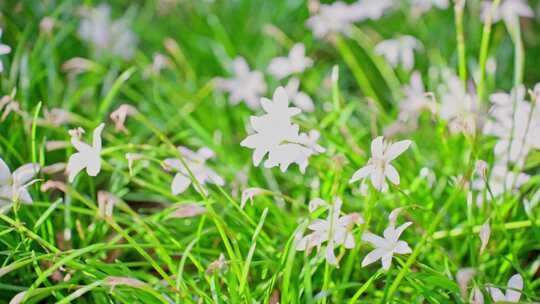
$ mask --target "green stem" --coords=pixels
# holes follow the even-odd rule
[[[486,65],[488,54],[491,35],[492,23],[492,18],[493,14],[499,5],[501,0],[494,0],[492,4],[491,8],[485,19],[483,29],[479,59],[480,71],[478,86],[478,93],[479,101],[482,102],[485,100],[486,89],[485,87],[486,69]]]
[[[456,34],[458,52],[459,72],[460,79],[463,83],[464,87],[466,87],[467,76],[466,63],[466,57],[464,36],[463,23],[463,14],[465,2],[462,0],[457,0],[454,9],[455,14]]]

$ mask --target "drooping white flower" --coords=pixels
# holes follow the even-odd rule
[[[348,249],[354,248],[355,244],[354,236],[351,231],[354,225],[359,225],[363,223],[363,219],[357,212],[342,216],[340,215],[342,203],[341,199],[337,198],[332,206],[320,199],[317,199],[317,205],[323,203],[328,209],[328,214],[326,220],[318,219],[314,220],[308,227],[312,232],[304,236],[297,241],[295,245],[296,250],[302,251],[311,249],[316,247],[319,252],[324,243],[326,243],[325,253],[325,257],[328,263],[334,265],[338,264],[334,251],[335,247],[341,245]]]
[[[15,201],[19,201],[23,203],[30,204],[32,203],[32,198],[27,188],[32,183],[31,180],[39,172],[40,168],[38,164],[26,164],[18,168],[12,174],[6,163],[0,158],[0,204],[3,205]]]
[[[434,112],[435,110],[435,105],[430,97],[429,98],[430,93],[426,92],[420,72],[414,71],[411,76],[409,85],[403,86],[402,89],[405,97],[399,104],[399,120],[406,122],[412,122],[416,121],[418,117],[424,110],[428,109]]]
[[[248,200],[253,204],[253,197],[264,193],[268,191],[266,190],[261,188],[253,187],[252,188],[248,188],[242,191],[241,202],[240,208],[244,208]]]
[[[510,303],[518,303],[521,296],[521,291],[523,288],[523,280],[520,274],[514,274],[509,280],[507,284],[507,289],[506,294],[503,294],[501,290],[497,288],[493,287],[488,287],[488,289],[492,298],[495,303],[501,302]]]
[[[177,172],[171,184],[171,190],[173,195],[177,195],[184,192],[192,183],[191,175],[188,173],[190,171],[201,187],[208,183],[212,183],[221,186],[225,184],[225,180],[213,170],[206,166],[205,162],[209,159],[214,158],[215,155],[213,151],[208,148],[200,148],[196,153],[185,147],[179,146],[178,149],[182,155],[189,170],[182,164],[181,159],[171,158],[165,159],[163,163],[165,170],[174,170]],[[199,191],[198,187],[194,187],[195,190]]]
[[[379,43],[375,47],[375,52],[380,55],[381,55],[389,62],[391,66],[395,68],[400,64],[405,70],[410,71],[414,66],[414,51],[423,49],[422,45],[420,41],[414,37],[409,35],[405,35],[395,39],[391,39],[385,40]]]
[[[324,152],[324,148],[315,143],[318,137],[318,132],[303,133],[299,133],[299,126],[290,121],[291,117],[300,113],[300,109],[293,107],[289,107],[289,98],[286,91],[283,87],[278,87],[274,93],[273,100],[262,98],[261,101],[262,106],[266,113],[261,116],[251,116],[250,121],[252,126],[256,133],[248,136],[241,142],[241,146],[254,149],[253,156],[253,164],[257,167],[268,153],[268,157],[264,164],[265,167],[270,168],[278,165],[284,173],[291,163],[297,163],[302,173],[304,173],[307,166],[309,157],[312,155]]]
[[[448,8],[449,4],[449,0],[411,0],[411,12],[414,17],[417,17],[429,11],[433,8],[444,9]]]
[[[367,195],[367,185],[365,184],[365,180],[369,175],[372,185],[378,190],[384,192],[388,191],[388,186],[386,179],[398,186],[400,182],[399,174],[395,168],[389,163],[396,158],[411,146],[412,141],[408,140],[399,141],[395,143],[389,143],[385,142],[383,137],[379,136],[372,141],[371,148],[372,157],[368,161],[366,165],[355,172],[349,181],[351,183],[362,180],[360,189],[363,195]]]
[[[394,254],[410,254],[412,251],[407,242],[399,240],[399,238],[405,229],[410,226],[413,222],[407,222],[397,227],[395,226],[395,222],[397,215],[396,213],[392,212],[389,217],[390,222],[388,227],[383,231],[383,237],[378,236],[368,231],[364,232],[362,236],[362,240],[370,243],[375,249],[365,256],[361,264],[362,268],[380,259],[382,263],[382,267],[385,271],[390,268],[392,260]]]
[[[305,55],[305,46],[301,43],[296,43],[291,49],[287,57],[277,57],[271,60],[268,67],[268,72],[272,75],[278,79],[284,78],[292,74],[302,73],[305,69],[311,67],[314,61]]]
[[[71,143],[77,152],[71,155],[67,163],[66,172],[68,175],[69,182],[72,182],[79,172],[86,168],[86,171],[89,176],[97,176],[101,169],[101,156],[102,145],[101,134],[106,124],[102,123],[93,130],[93,137],[92,146],[85,143],[80,140],[80,137],[71,135]]]
[[[353,23],[360,20],[362,15],[362,8],[355,5],[349,5],[341,1],[337,1],[331,4],[324,4],[320,5],[318,13],[312,16],[307,20],[306,25],[311,28],[315,37],[320,39],[331,33],[341,33],[348,34]],[[385,1],[387,0],[380,0]]]
[[[497,22],[503,20],[509,25],[514,26],[518,22],[520,17],[530,18],[534,18],[534,12],[528,4],[526,0],[503,0],[499,5],[492,15],[492,23]],[[486,21],[488,14],[490,14],[492,6],[492,1],[484,1],[482,4],[481,16],[482,20]]]
[[[480,254],[482,254],[486,247],[489,241],[491,230],[489,223],[489,221],[486,221],[481,227],[479,234],[480,240],[481,238],[481,243]]]
[[[0,56],[8,54],[11,52],[11,47],[5,44],[1,43],[0,44]],[[0,59],[0,73],[2,73],[4,69],[4,67],[2,62]],[[2,36],[2,30],[0,27],[0,39]]]
[[[241,57],[237,57],[232,63],[233,77],[227,79],[219,77],[215,79],[215,83],[216,89],[230,93],[229,100],[231,104],[235,105],[242,101],[244,101],[249,108],[256,109],[259,107],[259,102],[260,96],[266,92],[267,88],[263,73],[257,70],[251,71],[245,59]]]
[[[295,105],[303,111],[306,112],[314,112],[314,105],[311,97],[305,93],[299,90],[300,82],[298,78],[292,77],[288,82],[285,88],[289,97],[293,103]]]
[[[185,204],[180,204],[176,206],[174,211],[169,214],[170,219],[171,218],[183,218],[194,217],[205,213],[206,212],[206,208],[198,204],[194,203],[183,203]]]
[[[111,10],[110,5],[102,4],[95,8],[88,8],[83,11],[83,15],[78,32],[80,38],[90,43],[96,51],[98,55],[106,54],[110,54],[115,56],[119,56],[126,60],[130,59],[134,56],[137,42],[137,38],[130,28],[127,20],[123,18],[116,20],[111,20]]]
[[[114,111],[110,114],[110,118],[112,119],[115,124],[115,131],[118,132],[122,132],[126,134],[130,132],[124,127],[125,121],[128,116],[135,115],[139,112],[137,110],[134,106],[127,104],[122,104]]]

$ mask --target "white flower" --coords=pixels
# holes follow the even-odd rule
[[[125,121],[128,116],[135,115],[139,112],[137,110],[134,106],[127,104],[122,104],[114,111],[110,114],[110,118],[112,119],[115,124],[115,131],[118,132],[122,132],[126,134],[130,133],[127,130],[124,125]]]
[[[448,8],[449,2],[448,0],[411,0],[411,8],[412,14],[415,18],[421,15],[435,7],[439,9],[444,9]]]
[[[519,302],[521,295],[521,291],[523,288],[523,280],[520,274],[514,274],[509,280],[507,284],[507,289],[506,294],[503,294],[501,290],[497,288],[493,287],[488,287],[488,289],[494,302],[498,303],[499,302],[506,302],[515,303]]]
[[[449,123],[449,127],[452,132],[461,132],[472,133],[475,128],[476,118],[475,113],[477,105],[477,101],[476,96],[469,94],[458,76],[449,70],[442,71],[441,79],[442,83],[438,88],[438,93],[440,97],[440,107],[438,111],[440,117]]]
[[[475,274],[477,272],[472,268],[462,268],[457,271],[456,276],[456,280],[462,296],[464,299],[467,295],[467,293],[468,285],[471,280]]]
[[[324,152],[324,148],[316,144],[318,133],[313,131],[308,134],[304,133],[299,133],[299,126],[290,122],[290,118],[300,113],[300,109],[293,107],[289,107],[289,98],[286,91],[283,87],[278,87],[274,93],[273,100],[262,98],[261,101],[262,106],[266,113],[261,116],[251,116],[250,121],[252,126],[256,133],[248,136],[241,142],[241,146],[250,148],[255,150],[253,154],[253,164],[257,167],[268,153],[268,157],[264,164],[265,168],[269,168],[280,165],[281,171],[285,172],[290,164],[297,163],[303,174],[308,164],[308,158],[312,155]]]
[[[79,137],[75,136],[71,136],[71,143],[77,151],[77,152],[70,156],[67,164],[66,171],[68,174],[68,178],[69,182],[72,182],[78,173],[85,168],[88,175],[91,176],[97,176],[101,169],[101,157],[100,157],[102,146],[101,134],[106,124],[102,123],[93,130],[93,141],[91,146],[81,141]]]
[[[0,43],[0,56],[8,54],[12,51],[11,50],[10,46],[9,46],[5,44]],[[4,69],[4,67],[2,61],[0,61],[0,73],[2,73]],[[2,30],[0,27],[0,39],[2,36]]]
[[[361,0],[351,5],[353,13],[358,17],[358,21],[369,19],[374,20],[378,20],[388,11],[394,6],[395,2],[394,0]]]
[[[362,217],[357,213],[352,213],[344,216],[340,216],[341,207],[342,203],[341,199],[337,198],[332,206],[320,199],[316,199],[318,204],[324,203],[328,208],[328,215],[326,220],[317,219],[312,222],[308,227],[312,232],[306,235],[297,241],[295,245],[296,250],[302,251],[305,250],[310,250],[315,247],[320,250],[322,244],[326,242],[325,257],[328,262],[333,265],[337,265],[338,261],[334,253],[335,246],[342,245],[348,249],[354,248],[355,244],[354,236],[351,231],[355,224],[359,225],[363,223]]]
[[[269,73],[278,79],[281,79],[288,76],[292,74],[301,73],[307,68],[311,67],[313,63],[313,60],[305,56],[305,46],[301,43],[296,43],[291,49],[289,53],[288,57],[277,57],[271,60],[268,69]]]
[[[514,26],[518,22],[520,17],[530,18],[534,17],[534,12],[528,4],[526,0],[503,0],[499,5],[495,11],[492,16],[492,22],[497,22],[502,19],[509,25]],[[492,8],[492,1],[484,1],[482,4],[481,18],[485,21]]]
[[[428,96],[431,94],[425,91],[425,90],[420,72],[414,71],[410,79],[410,84],[402,87],[402,90],[405,96],[404,100],[399,103],[399,119],[406,122],[409,121],[416,121],[418,117],[424,109],[428,109],[434,112],[435,106],[432,99]]]
[[[540,137],[535,135],[540,133],[540,107],[532,107],[531,103],[525,101],[525,89],[522,85],[512,90],[511,94],[503,93],[496,93],[491,95],[490,99],[493,104],[490,110],[490,120],[484,125],[483,134],[493,135],[499,138],[494,150],[495,155],[501,160],[505,162],[510,161],[522,165],[531,149],[540,149]]]
[[[113,21],[111,19],[111,7],[105,4],[101,4],[96,8],[90,8],[84,11],[84,17],[81,21],[78,33],[82,39],[92,44],[92,45],[99,55],[105,53],[109,53],[113,55],[119,56],[125,59],[131,59],[135,53],[137,38],[130,28],[127,22],[124,18]]]
[[[207,148],[201,148],[196,152],[194,152],[185,147],[179,146],[178,149],[182,155],[189,169],[201,187],[208,182],[221,186],[225,185],[225,182],[222,177],[218,175],[215,171],[209,168],[205,165],[206,161],[214,157],[214,152]],[[177,173],[174,177],[170,187],[173,195],[179,194],[183,192],[191,185],[192,181],[191,176],[186,168],[179,159],[171,158],[167,158],[163,163],[166,170],[174,169]],[[198,191],[200,190],[196,187],[193,187]]]
[[[32,184],[31,179],[39,172],[40,168],[38,164],[26,164],[18,168],[12,174],[6,163],[0,158],[0,203],[7,203],[15,201],[19,201],[23,203],[30,204],[33,202],[27,187]]]
[[[483,294],[479,288],[477,287],[476,286],[473,290],[471,304],[484,304],[484,298]]]
[[[308,112],[314,112],[314,105],[312,100],[310,96],[303,92],[299,90],[300,81],[297,78],[293,77],[288,82],[285,88],[289,97],[293,103],[295,105],[303,111]]]
[[[400,241],[399,238],[403,231],[413,223],[411,222],[407,222],[395,228],[395,223],[397,215],[401,209],[397,209],[392,212],[389,217],[389,226],[383,231],[383,238],[367,231],[362,234],[362,240],[368,242],[376,248],[365,256],[361,264],[362,267],[366,266],[380,259],[381,259],[383,269],[386,271],[390,268],[392,260],[394,254],[410,254],[412,251],[408,244],[404,241]]]
[[[338,1],[328,5],[324,4],[320,5],[318,14],[312,16],[307,20],[306,25],[312,29],[314,36],[320,39],[331,33],[342,33],[347,34],[350,30],[351,24],[361,19],[362,9],[356,5],[349,5],[340,1]]]
[[[380,55],[384,56],[385,59],[389,62],[392,67],[397,67],[400,63],[405,70],[410,71],[414,66],[414,50],[420,50],[423,48],[421,42],[414,37],[409,35],[405,35],[395,39],[391,39],[385,40],[379,43],[375,47],[375,52]]]
[[[230,93],[229,100],[234,106],[243,100],[250,109],[257,109],[259,106],[259,102],[260,96],[266,92],[267,88],[263,73],[257,70],[251,71],[245,59],[241,57],[237,57],[232,63],[232,68],[234,75],[234,77],[227,79],[217,77],[215,80],[216,89]]]
[[[253,203],[253,197],[257,195],[260,195],[268,191],[266,190],[261,188],[253,187],[252,188],[248,188],[242,191],[241,202],[240,208],[241,206],[242,210],[249,199],[252,205]]]
[[[482,254],[486,247],[489,241],[491,230],[489,223],[489,221],[488,221],[482,225],[479,234],[479,236],[481,240],[481,243],[480,254]]]
[[[364,182],[366,177],[370,176],[372,185],[378,190],[384,192],[388,191],[388,185],[386,182],[386,178],[395,185],[399,185],[400,181],[399,174],[395,168],[389,163],[405,151],[411,145],[412,141],[408,140],[400,141],[392,144],[385,142],[383,137],[379,136],[372,141],[371,148],[372,157],[368,161],[367,165],[366,165],[355,172],[349,181],[350,184],[362,179],[361,191],[365,196],[367,193],[367,187]]]
[[[530,176],[524,173],[518,172],[516,173],[511,170],[504,164],[496,164],[491,171],[488,181],[492,194],[496,197],[506,192],[513,193],[517,190],[523,185],[529,181]],[[485,188],[485,183],[483,179],[473,181],[473,187],[477,190],[481,190]]]

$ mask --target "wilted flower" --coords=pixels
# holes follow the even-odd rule
[[[133,161],[145,159],[144,158],[142,154],[134,153],[126,153],[125,156],[128,162],[128,168],[130,175],[133,173],[133,164],[135,162]]]
[[[98,213],[101,218],[112,218],[114,206],[119,202],[120,202],[120,198],[109,192],[105,191],[98,191],[97,195],[98,209]]]
[[[264,162],[265,167],[269,168],[280,165],[281,171],[285,172],[288,167],[291,163],[297,163],[303,174],[308,164],[308,159],[311,155],[323,152],[324,148],[316,144],[318,133],[299,133],[299,125],[291,123],[290,118],[300,113],[300,109],[293,107],[289,107],[289,98],[286,91],[283,87],[278,87],[274,93],[273,100],[262,98],[261,101],[262,106],[266,113],[261,116],[250,116],[251,124],[256,133],[249,136],[242,141],[241,145],[255,150],[253,154],[253,165],[258,166],[267,153],[269,158]]]
[[[487,175],[488,164],[483,160],[477,160],[475,163],[475,172],[477,175],[483,179],[486,179]]]
[[[341,199],[337,198],[332,206],[326,203],[328,210],[328,215],[326,220],[316,219],[307,228],[313,231],[297,241],[295,247],[298,251],[309,250],[315,247],[319,250],[326,241],[325,256],[328,263],[336,266],[338,262],[334,252],[335,246],[342,245],[348,249],[354,248],[355,244],[355,240],[351,230],[355,224],[359,225],[363,223],[363,219],[357,212],[342,216],[340,214],[342,203]]]
[[[293,103],[295,105],[303,111],[310,112],[314,111],[314,105],[312,100],[310,96],[303,92],[299,90],[300,81],[297,78],[293,77],[288,82],[285,88],[289,97]]]
[[[33,202],[27,187],[32,184],[32,178],[39,172],[40,168],[38,164],[26,164],[18,168],[12,174],[6,163],[0,158],[0,203],[7,203],[15,201],[19,201],[23,203],[30,204]]]
[[[384,192],[388,190],[388,185],[385,181],[387,177],[394,185],[399,185],[400,181],[399,174],[395,168],[389,163],[405,151],[411,145],[412,141],[408,140],[405,140],[394,143],[389,143],[385,142],[383,137],[379,136],[372,141],[371,146],[371,150],[372,156],[366,165],[355,172],[349,181],[351,183],[362,180],[360,191],[365,195],[367,194],[367,187],[365,184],[365,178],[370,176],[372,185],[378,190]]]
[[[257,195],[263,194],[264,193],[268,191],[266,190],[261,188],[251,187],[253,188],[248,188],[242,191],[241,202],[240,208],[244,208],[248,200],[253,204],[253,197]]]
[[[229,99],[230,103],[234,105],[238,104],[240,101],[244,101],[249,108],[256,109],[259,107],[259,97],[266,92],[267,88],[263,73],[257,70],[251,71],[245,59],[241,57],[237,57],[232,64],[232,68],[234,75],[232,78],[226,79],[219,77],[215,79],[215,83],[216,89],[230,93]]]
[[[52,189],[56,189],[61,191],[62,192],[67,192],[67,187],[65,183],[60,181],[48,180],[42,184],[40,188],[40,191],[43,192],[47,192]]]
[[[491,16],[492,18],[492,22],[498,22],[496,21],[504,20],[508,25],[513,26],[518,22],[520,17],[530,18],[534,17],[534,12],[528,4],[526,0],[503,0],[498,6]],[[482,3],[482,7],[481,16],[482,20],[486,21],[487,15],[491,13],[492,3],[491,1],[485,1]]]
[[[392,67],[397,67],[400,63],[404,69],[410,71],[414,66],[414,50],[420,50],[423,48],[421,42],[414,37],[409,35],[405,35],[395,39],[391,39],[385,40],[377,44],[375,48],[376,53],[383,56],[389,62]]]
[[[489,221],[488,221],[482,225],[479,234],[479,236],[481,240],[481,243],[480,254],[482,254],[486,247],[488,243],[490,237],[491,229],[489,223]]]
[[[134,106],[127,104],[122,104],[114,111],[110,114],[110,118],[112,119],[115,124],[115,131],[118,132],[122,132],[127,134],[128,132],[124,125],[126,118],[131,115],[135,115],[139,112],[137,110]]]
[[[457,271],[456,276],[456,280],[462,297],[465,298],[467,297],[467,293],[468,285],[471,279],[472,279],[476,272],[473,268],[462,268]]]
[[[11,48],[8,45],[0,43],[0,56],[8,54],[11,52]],[[4,67],[2,62],[0,59],[0,73],[2,73],[4,69]],[[0,39],[2,36],[2,30],[0,27]]]
[[[412,251],[408,244],[404,241],[400,241],[399,238],[403,231],[413,223],[411,222],[407,222],[401,225],[396,228],[395,225],[397,214],[392,212],[389,217],[389,226],[383,231],[383,238],[367,231],[362,234],[362,240],[368,242],[376,248],[368,254],[362,261],[362,267],[366,266],[380,259],[382,263],[382,266],[385,271],[390,268],[392,260],[394,254],[410,254]]]
[[[73,134],[72,133],[71,142],[77,152],[70,156],[67,166],[66,171],[68,174],[68,178],[69,182],[72,182],[78,173],[85,168],[88,175],[91,176],[95,176],[101,171],[101,157],[100,157],[102,146],[101,134],[105,126],[102,122],[99,126],[94,129],[93,136],[92,146],[79,140],[81,139]]]
[[[181,204],[177,205],[174,211],[169,214],[170,219],[171,218],[181,218],[194,217],[205,213],[206,212],[206,208],[197,204],[193,203],[188,203],[186,204]]]
[[[215,273],[219,271],[225,267],[226,266],[226,262],[225,257],[222,252],[220,255],[218,259],[210,263],[206,270],[206,273],[210,275]]]
[[[200,148],[196,153],[185,147],[179,146],[178,149],[184,159],[189,171],[182,163],[180,159],[172,158],[165,159],[163,163],[166,170],[174,169],[177,173],[173,179],[171,186],[171,190],[173,195],[179,194],[185,191],[192,183],[191,175],[189,173],[190,170],[201,187],[206,183],[212,183],[221,186],[225,185],[225,182],[222,177],[218,175],[215,171],[206,166],[206,161],[214,157],[214,152],[208,148]],[[196,187],[193,187],[198,191],[200,190]]]
[[[507,289],[506,294],[503,294],[501,290],[497,288],[493,287],[487,287],[494,302],[499,303],[497,302],[515,303],[519,302],[521,295],[521,291],[523,288],[523,280],[520,274],[514,274],[509,280],[507,284]]]
[[[59,108],[53,108],[49,109],[45,109],[44,112],[44,123],[47,123],[54,126],[58,126],[69,123],[73,121],[73,113],[63,109]]]
[[[281,79],[288,76],[292,74],[302,73],[305,69],[311,67],[314,61],[309,58],[305,56],[305,46],[301,43],[296,43],[291,49],[289,53],[288,57],[277,57],[271,60],[268,69],[269,73],[278,79]]]
[[[109,53],[127,60],[132,58],[135,53],[137,38],[130,28],[126,19],[124,18],[112,21],[111,18],[111,10],[110,5],[102,4],[95,8],[88,8],[82,11],[84,15],[78,31],[79,36],[84,40],[92,44],[98,54]]]

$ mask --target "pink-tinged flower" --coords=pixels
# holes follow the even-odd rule
[[[340,215],[342,203],[341,199],[337,198],[332,206],[320,199],[316,199],[318,204],[325,205],[328,209],[328,215],[326,220],[317,219],[312,222],[308,227],[312,232],[296,240],[295,249],[301,251],[305,250],[309,251],[314,247],[319,251],[325,242],[327,247],[324,249],[326,261],[330,264],[335,265],[339,264],[334,252],[336,246],[342,245],[348,249],[354,248],[355,244],[355,240],[351,230],[355,225],[359,225],[364,222],[363,218],[357,213],[353,213],[342,216]]]
[[[245,206],[248,200],[253,204],[253,197],[259,195],[260,195],[265,193],[269,191],[261,188],[251,187],[253,188],[248,188],[242,191],[241,202],[240,208],[241,206],[242,210]]]
[[[171,191],[174,196],[184,192],[192,183],[192,179],[189,171],[190,171],[201,187],[208,183],[212,183],[221,186],[225,185],[225,182],[222,177],[218,175],[215,171],[206,166],[206,161],[214,157],[214,152],[208,148],[200,148],[196,153],[185,147],[179,146],[178,149],[182,155],[189,170],[183,165],[180,159],[172,158],[165,159],[163,163],[164,168],[169,171],[173,170],[177,172],[171,184]],[[198,191],[199,191],[198,187],[193,187]],[[205,191],[204,187],[202,190]]]
[[[313,60],[305,56],[305,46],[301,43],[296,43],[291,49],[287,57],[277,57],[271,60],[268,67],[268,72],[272,75],[278,79],[284,78],[292,74],[296,74],[301,73],[307,68],[311,67],[313,64]]]
[[[467,292],[469,283],[475,274],[477,272],[472,268],[462,268],[457,271],[456,276],[456,280],[462,297],[465,298],[467,297]]]
[[[68,175],[69,182],[72,182],[79,172],[86,168],[86,171],[89,176],[97,176],[101,169],[101,156],[102,145],[101,134],[105,126],[102,122],[99,126],[94,129],[93,134],[93,141],[91,146],[81,141],[79,137],[75,136],[77,134],[72,134],[71,142],[77,152],[71,155],[68,161],[66,172]]]
[[[479,234],[479,236],[481,240],[481,243],[480,254],[482,254],[486,247],[489,241],[491,230],[489,223],[489,221],[488,221],[482,225]]]
[[[33,183],[32,180],[39,171],[40,169],[39,165],[35,164],[26,164],[18,168],[12,174],[6,163],[0,158],[0,204],[3,205],[7,203],[18,201],[27,204],[32,204],[32,198],[27,188],[27,187]]]
[[[495,303],[503,302],[508,303],[518,303],[521,296],[521,291],[523,288],[523,280],[520,274],[515,274],[508,280],[506,294],[503,294],[501,290],[497,288],[493,287],[488,287],[488,289],[492,298]]]
[[[115,131],[118,132],[122,132],[126,134],[130,132],[125,128],[125,121],[128,116],[136,115],[138,113],[137,109],[133,106],[128,104],[122,104],[114,111],[110,114],[111,121],[112,119],[115,124]]]
[[[106,278],[105,277],[104,283],[109,286],[114,287],[122,285],[128,286],[136,288],[145,288],[149,287],[149,285],[137,279],[133,278],[125,277],[114,276],[110,276]]]
[[[371,150],[372,156],[366,165],[355,172],[349,181],[351,183],[362,180],[360,189],[363,195],[367,195],[367,187],[364,180],[369,176],[372,184],[377,190],[384,192],[388,191],[388,186],[386,179],[395,185],[399,185],[400,181],[399,172],[389,163],[405,151],[411,145],[412,141],[408,140],[405,140],[394,143],[389,143],[385,142],[383,137],[379,136],[372,141],[371,146]]]
[[[174,211],[169,214],[170,219],[171,218],[183,218],[194,217],[205,213],[206,212],[206,208],[197,204],[193,203],[188,203],[186,204],[180,204],[176,206]]]
[[[476,286],[473,290],[471,302],[471,304],[484,304],[484,298],[483,294],[479,288],[477,287]]]
[[[111,193],[106,191],[98,191],[97,195],[98,209],[98,213],[101,218],[106,218],[104,219],[112,218],[113,214],[114,206],[121,201],[118,197]]]
[[[266,92],[267,86],[265,82],[263,73],[257,70],[251,71],[245,59],[241,57],[237,57],[232,64],[232,68],[234,75],[233,77],[227,79],[219,77],[215,79],[215,86],[218,90],[230,93],[229,100],[232,105],[236,105],[242,101],[244,101],[249,108],[254,109],[259,108],[259,102],[260,96]]]
[[[256,133],[248,136],[240,144],[244,147],[254,149],[253,158],[253,165],[258,166],[266,155],[269,155],[263,166],[268,168],[279,166],[281,171],[285,172],[291,163],[297,163],[302,173],[304,173],[307,166],[309,157],[312,155],[324,152],[326,150],[316,143],[319,136],[318,132],[299,133],[299,126],[291,122],[291,117],[300,113],[300,108],[289,107],[289,98],[286,91],[283,87],[278,87],[274,93],[273,100],[262,98],[260,103],[267,114],[260,116],[251,116],[250,121],[252,126]]]
[[[410,71],[414,66],[414,51],[423,49],[421,42],[413,36],[405,35],[395,39],[391,39],[385,40],[379,43],[375,47],[375,52],[380,55],[381,55],[389,62],[392,67],[396,67],[400,64],[406,70]]]
[[[384,230],[383,237],[378,236],[370,232],[364,232],[362,236],[362,240],[368,242],[376,248],[368,254],[362,261],[362,267],[366,266],[380,259],[382,263],[382,269],[387,270],[390,268],[392,260],[394,254],[410,254],[412,251],[408,244],[404,241],[400,241],[399,238],[403,231],[413,223],[411,222],[407,222],[397,227],[392,223]]]

